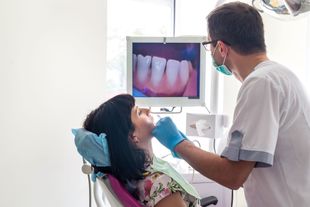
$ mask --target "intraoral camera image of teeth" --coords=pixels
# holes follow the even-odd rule
[[[195,98],[199,97],[199,82],[200,60],[200,43],[144,43],[133,43],[132,67],[133,77],[133,96],[138,97],[188,97]]]

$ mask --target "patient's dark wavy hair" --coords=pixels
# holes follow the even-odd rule
[[[130,94],[121,94],[112,98],[105,102],[89,114],[84,122],[83,127],[87,130],[92,132],[98,135],[105,132],[108,144],[110,156],[111,166],[110,168],[95,168],[95,170],[103,171],[111,173],[113,175],[125,185],[129,181],[138,180],[143,178],[143,173],[148,159],[144,151],[144,150],[137,148],[130,137],[134,131],[134,127],[131,118],[131,111],[135,104],[135,100]]]

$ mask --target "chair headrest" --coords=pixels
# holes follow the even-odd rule
[[[109,154],[108,145],[106,137],[106,134],[102,133],[98,136],[97,134],[93,133],[82,128],[78,129],[72,129],[72,133],[74,134],[75,138],[75,144],[80,155],[90,163],[95,166],[100,167],[107,167],[111,165],[110,163],[110,159]]]

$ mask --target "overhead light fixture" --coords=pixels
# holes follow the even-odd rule
[[[303,16],[308,12],[310,11],[310,0],[252,0],[252,4],[258,11],[263,12],[264,12],[277,18],[284,19],[282,18],[286,19],[298,16],[298,15]]]

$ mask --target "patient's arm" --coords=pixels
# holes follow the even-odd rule
[[[158,202],[155,206],[156,207],[172,207],[170,206],[177,207],[186,207],[186,205],[180,193],[178,192],[176,192],[164,198]]]

